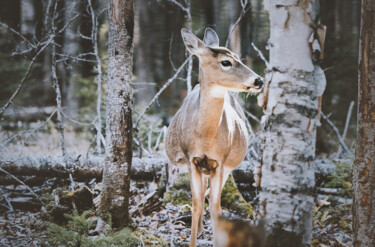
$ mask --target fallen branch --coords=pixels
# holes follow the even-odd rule
[[[91,156],[87,158],[81,157],[75,158],[67,156],[66,160],[61,156],[0,156],[0,167],[16,176],[36,176],[46,178],[56,177],[59,178],[69,178],[70,173],[75,181],[84,181],[93,178],[100,180],[102,175],[102,170],[105,161],[103,157],[95,156]],[[163,158],[135,158],[134,156],[130,173],[131,179],[138,181],[152,181],[162,175],[166,170],[167,159]],[[253,165],[248,161],[243,161],[238,168],[233,171],[233,175],[237,183],[242,183],[251,184],[254,182],[253,173]],[[333,173],[336,168],[335,164],[328,160],[316,160],[315,165],[316,180],[323,181],[326,176]]]
[[[23,185],[28,189],[26,190],[29,190],[31,194],[37,198],[41,203],[44,207],[45,205],[39,196],[28,186],[22,181],[17,178],[17,177],[5,170],[1,168],[0,167],[0,171],[4,173],[8,176],[10,177],[19,183]]]

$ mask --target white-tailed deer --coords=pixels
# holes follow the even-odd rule
[[[220,201],[222,188],[226,181],[230,172],[240,164],[246,155],[248,134],[245,124],[243,111],[233,95],[227,93],[227,91],[242,92],[258,92],[264,83],[260,77],[241,62],[238,56],[226,48],[219,46],[219,39],[214,30],[207,27],[203,41],[186,29],[181,30],[183,41],[189,52],[199,57],[199,83],[185,99],[182,105],[169,126],[166,138],[166,152],[173,165],[188,165],[190,178],[193,202],[192,225],[191,229],[190,246],[196,246],[197,234],[203,229],[203,207],[208,178],[210,178],[210,190],[206,192],[209,197],[209,208],[213,225],[214,239],[216,234],[215,226],[221,213]]]

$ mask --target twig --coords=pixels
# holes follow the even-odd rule
[[[269,64],[269,63],[260,49],[256,47],[254,43],[252,42],[251,44],[254,50],[258,53],[259,56],[268,68]]]
[[[164,127],[161,129],[156,141],[156,142],[153,149],[154,149],[154,152],[156,152],[156,150],[158,147],[160,143],[161,137],[163,136],[164,132],[164,128],[166,128],[166,126],[162,126]]]
[[[345,142],[341,136],[338,129],[333,123],[334,122],[330,121],[328,117],[322,112],[321,111],[321,115],[324,120],[325,120],[335,133],[337,136],[340,144],[344,150],[349,156],[354,157],[354,155],[350,150],[345,143]]]
[[[246,14],[251,8],[251,5],[249,1],[247,0],[241,0],[241,4],[242,8],[240,15],[234,24],[231,28],[226,41],[225,46],[226,47],[228,47],[231,36],[234,30],[239,23]]]
[[[33,44],[23,35],[14,29],[10,27],[6,24],[0,21],[0,25],[4,27],[12,32],[18,36],[26,42],[30,47],[35,48],[36,48],[35,44]]]
[[[140,239],[142,247],[144,247],[145,246],[142,238],[143,236],[141,234]]]
[[[175,72],[176,70],[176,69],[171,57],[172,46],[173,40],[173,32],[170,40],[169,49],[169,60],[172,67]]]
[[[190,0],[185,0],[186,7],[185,7],[180,3],[176,0],[169,0],[169,1],[177,6],[183,11],[186,13],[188,24],[188,30],[192,31],[192,20],[190,4]],[[193,66],[193,59],[191,55],[189,58],[189,62],[188,66],[186,79],[188,95],[190,93],[192,89],[192,85],[191,81],[192,75],[191,77]]]
[[[95,126],[97,131],[97,151],[99,155],[102,151],[101,150],[101,146],[102,128],[101,109],[102,87],[102,69],[101,60],[99,55],[98,46],[97,34],[98,24],[98,18],[93,9],[91,0],[88,0],[91,15],[92,25],[92,29],[91,36],[92,44],[94,48],[94,54],[96,59],[97,65],[95,68],[97,72],[96,80],[97,82],[97,104],[96,108],[97,114],[97,122]]]
[[[152,153],[152,142],[151,144],[152,140],[152,136],[153,130],[152,125],[150,125],[148,135],[148,149],[149,153]]]
[[[21,90],[23,86],[25,81],[29,75],[34,64],[36,60],[39,56],[45,49],[53,40],[55,36],[56,35],[51,35],[44,46],[37,52],[30,62],[26,72],[21,80],[17,89],[16,90],[5,105],[2,108],[0,112],[0,118],[1,118],[6,110],[10,105],[15,97],[18,95]]]
[[[158,98],[163,91],[175,80],[178,75],[182,70],[192,56],[193,55],[190,55],[177,70],[173,76],[169,79],[168,80],[159,91],[158,91],[150,102],[143,110],[140,114],[134,125],[135,130],[137,128],[140,121],[144,116],[145,113]]]
[[[86,159],[88,159],[89,152],[94,141],[95,141],[97,134],[95,134],[89,145],[88,149],[86,153]]]
[[[89,126],[94,125],[95,121],[96,123],[97,117],[95,117],[93,121],[89,123],[86,123],[80,122],[69,117],[62,109],[62,108],[60,109],[61,113],[64,117],[65,118],[74,123],[80,125],[85,126]]]
[[[249,117],[259,123],[260,123],[260,121],[256,116],[252,114],[248,111],[244,109],[244,113]]]
[[[352,111],[354,106],[354,102],[353,100],[350,104],[347,114],[344,130],[342,135],[342,139],[345,140],[347,133],[350,121],[351,115],[352,115]],[[339,148],[337,152],[337,156],[338,158],[341,154],[342,152],[342,148],[340,145]]]
[[[22,135],[23,134],[32,132],[30,133],[32,133],[42,128],[47,123],[48,123],[57,111],[57,109],[50,114],[50,115],[41,125],[33,129],[22,131],[8,138],[1,142],[5,145],[10,142],[15,138]]]
[[[12,206],[7,194],[4,194],[3,197],[6,202],[7,202],[8,206],[5,206],[4,204],[4,206],[8,208],[11,213],[15,212],[14,211],[13,206]]]
[[[57,128],[60,132],[60,144],[63,156],[66,157],[67,155],[65,144],[64,129],[62,117],[62,112],[61,93],[60,89],[57,75],[56,70],[56,46],[55,42],[52,42],[51,53],[51,61],[52,79],[53,87],[55,91],[56,95],[56,101],[58,110],[57,113]],[[57,5],[57,1],[55,4],[54,10],[54,14],[52,20],[52,31],[54,35],[56,31],[55,20],[56,16],[55,16]]]
[[[18,182],[26,187],[30,192],[32,194],[40,201],[43,206],[45,206],[45,205],[39,196],[28,186],[22,181],[17,178],[17,177],[10,173],[0,167],[0,171],[4,173]]]

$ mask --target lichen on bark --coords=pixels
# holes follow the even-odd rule
[[[132,162],[132,93],[131,83],[133,60],[133,29],[134,23],[133,0],[120,1],[118,0],[111,0],[108,2],[109,30],[108,51],[109,55],[108,68],[108,87],[106,125],[106,151],[105,164],[103,174],[103,185],[98,210],[99,215],[107,222],[111,217],[113,227],[121,227],[127,225],[129,218],[129,211],[128,213],[129,201],[130,171]]]

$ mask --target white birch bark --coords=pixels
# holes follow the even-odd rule
[[[314,20],[318,12],[319,4],[318,0],[267,0],[264,5],[270,16],[270,62],[267,70],[264,94],[259,103],[265,108],[265,114],[262,119],[261,147],[262,179],[261,184],[262,190],[260,197],[261,210],[264,216],[267,230],[269,234],[270,246],[310,246],[312,226],[312,210],[314,206],[314,173],[315,151],[318,104],[318,97],[322,96],[325,88],[325,76],[321,68],[313,64],[309,39],[316,26]]]

